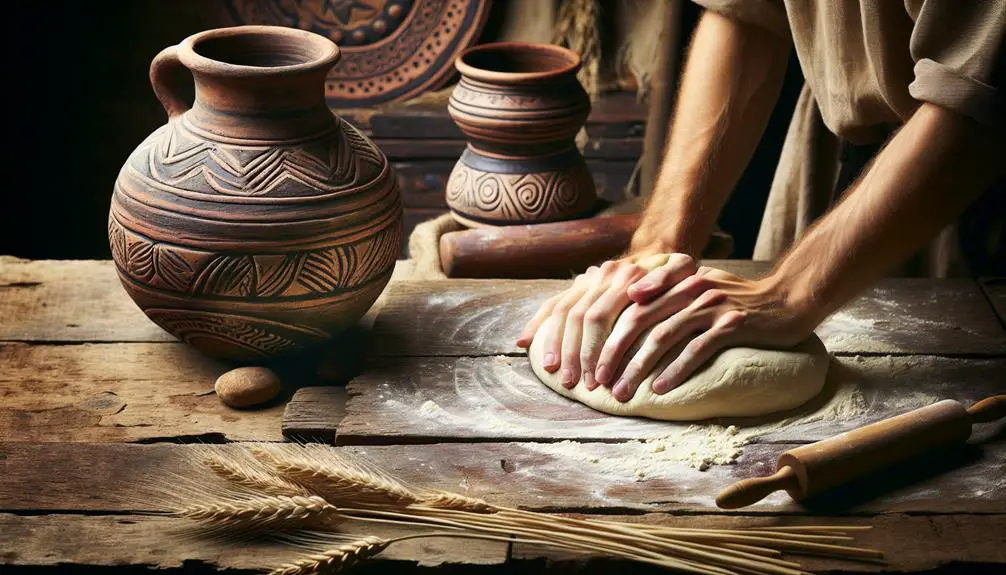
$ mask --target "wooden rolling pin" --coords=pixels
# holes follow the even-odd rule
[[[640,221],[639,213],[541,224],[475,228],[441,235],[439,248],[442,268],[448,277],[525,279],[530,278],[568,278],[585,270],[590,266],[618,256],[627,251],[633,234]]]
[[[723,490],[716,499],[717,506],[726,509],[736,509],[750,505],[779,490],[786,490],[793,499],[798,501],[881,469],[939,448],[964,442],[970,437],[973,424],[989,422],[1006,417],[1006,395],[996,395],[978,402],[967,409],[958,401],[946,400],[827,439],[786,451],[780,456],[775,474],[769,476],[742,480]]]

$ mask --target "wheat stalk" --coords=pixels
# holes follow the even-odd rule
[[[178,516],[210,523],[241,522],[263,524],[302,520],[336,512],[337,508],[318,496],[287,496],[277,495],[230,501],[224,500],[208,503],[194,503],[182,507],[175,512]]]
[[[282,566],[270,572],[270,575],[306,575],[320,573],[324,571],[336,571],[347,568],[361,561],[374,556],[384,550],[392,542],[377,537],[369,536],[362,539],[345,544],[337,548],[313,554],[290,564]]]
[[[215,455],[204,460],[205,466],[221,478],[250,491],[258,491],[272,495],[293,496],[305,496],[312,494],[303,486],[266,471],[236,462],[224,459]]]

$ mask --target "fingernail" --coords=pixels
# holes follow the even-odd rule
[[[543,363],[545,367],[553,367],[556,362],[556,357],[554,353],[549,352],[545,354]]]
[[[593,376],[592,372],[588,370],[584,372],[583,377],[584,383],[588,391],[591,391],[597,387],[597,384]]]
[[[638,290],[647,291],[651,290],[655,287],[652,283],[646,282],[641,282],[643,283],[639,283],[635,284],[635,288]]]
[[[652,391],[657,395],[661,395],[667,392],[669,384],[667,380],[663,379],[656,379],[651,386]]]
[[[595,376],[598,383],[601,384],[607,383],[610,376],[609,370],[606,365],[602,365],[597,368]]]
[[[623,402],[627,401],[629,398],[627,397],[628,389],[628,384],[627,380],[623,378],[618,381],[612,388],[612,394],[618,401]]]
[[[560,378],[560,382],[563,386],[568,388],[572,387],[573,381],[572,373],[569,368],[565,368],[561,370]]]

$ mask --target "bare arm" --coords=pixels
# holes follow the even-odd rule
[[[598,365],[615,365],[644,328],[654,328],[614,386],[613,395],[623,401],[631,398],[643,377],[669,349],[698,332],[681,353],[651,385],[654,392],[663,393],[679,385],[711,356],[722,348],[743,345],[768,347],[793,345],[809,335],[824,318],[917,249],[949,223],[1006,172],[1006,143],[1003,135],[964,116],[925,102],[885,147],[861,179],[848,190],[845,199],[804,235],[768,276],[759,280],[746,280],[715,269],[700,268],[695,275],[678,282],[653,301],[638,303],[619,318],[598,359]],[[639,323],[635,318],[649,316],[663,319],[659,322]]]
[[[698,257],[710,236],[719,213],[751,158],[769,120],[783,81],[790,47],[789,42],[761,28],[731,20],[713,12],[706,12],[701,18],[693,38],[687,59],[667,147],[656,186],[640,227],[633,238],[632,252],[679,252]]]
[[[881,152],[860,180],[853,184],[843,200],[799,241],[765,281],[771,290],[787,291],[787,297],[794,309],[809,314],[809,322],[815,325],[896,264],[904,260],[958,216],[1005,172],[1006,145],[1002,134],[961,115],[932,104],[924,103]]]

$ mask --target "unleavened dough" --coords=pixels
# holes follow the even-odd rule
[[[610,388],[600,386],[589,392],[582,380],[571,391],[559,384],[559,372],[549,374],[542,366],[543,338],[536,335],[528,351],[531,366],[538,378],[549,387],[562,395],[577,400],[594,409],[614,415],[639,416],[662,420],[688,421],[722,417],[761,416],[797,407],[815,396],[823,387],[830,358],[823,344],[815,334],[790,350],[764,350],[740,347],[730,348],[719,353],[682,385],[661,396],[651,392],[651,383],[677,354],[677,350],[668,353],[642,383],[631,400],[623,403],[612,397]],[[539,329],[540,334],[552,322],[550,317]]]

